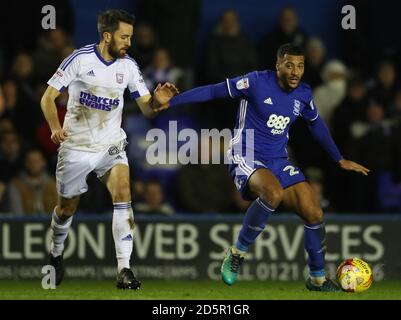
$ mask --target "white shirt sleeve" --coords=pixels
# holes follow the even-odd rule
[[[140,71],[138,66],[136,63],[133,59],[129,59],[130,73],[129,81],[128,84],[128,88],[130,92],[130,95],[131,99],[136,99],[145,95],[150,94],[150,93],[143,78],[141,71]]]
[[[80,59],[79,55],[75,55],[73,53],[65,59],[60,65],[57,71],[47,83],[49,85],[61,92],[77,77],[79,71]]]

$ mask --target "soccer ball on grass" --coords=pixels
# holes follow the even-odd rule
[[[361,259],[357,258],[351,258],[345,260],[339,265],[337,269],[336,276],[338,282],[343,290],[347,292],[362,292],[367,290],[371,285],[373,281],[373,276],[372,271],[370,267],[366,262]]]

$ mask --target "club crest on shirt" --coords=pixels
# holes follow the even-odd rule
[[[123,82],[123,79],[124,75],[120,73],[116,73],[116,82],[120,84],[124,83]]]
[[[299,100],[295,99],[294,98],[293,114],[296,116],[298,116],[300,112],[300,106],[301,104]]]
[[[239,90],[248,89],[249,87],[249,79],[247,78],[244,78],[240,79],[240,80],[236,82],[236,88]]]

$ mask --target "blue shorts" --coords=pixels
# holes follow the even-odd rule
[[[234,182],[243,199],[248,200],[255,200],[250,197],[248,190],[248,182],[251,175],[259,168],[266,168],[270,170],[280,183],[283,189],[285,189],[293,185],[307,180],[299,168],[295,166],[286,158],[277,158],[268,160],[263,162],[258,160],[248,161],[244,158],[236,155],[229,166],[229,170],[230,174],[234,180]]]

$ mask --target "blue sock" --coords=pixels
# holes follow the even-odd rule
[[[236,243],[236,248],[242,251],[247,252],[250,245],[254,243],[258,235],[264,230],[266,222],[271,213],[275,211],[275,208],[273,208],[268,204],[264,202],[258,197],[250,206],[247,211],[244,218],[243,225]]]
[[[313,277],[325,277],[325,263],[326,241],[326,235],[324,222],[313,224],[304,224],[305,248],[309,256],[308,263],[310,271],[310,275]]]

